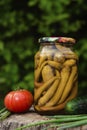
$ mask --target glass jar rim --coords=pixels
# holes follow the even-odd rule
[[[75,44],[76,42],[77,41],[73,38],[69,37],[43,37],[39,38],[38,42],[41,43],[70,43]]]

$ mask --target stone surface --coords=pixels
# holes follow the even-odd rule
[[[13,114],[7,118],[3,121],[0,122],[0,130],[14,130],[19,127],[25,125],[33,123],[40,121],[47,120],[47,118],[46,117],[36,113],[32,110],[31,109],[28,113],[22,114]],[[43,124],[43,125],[38,126],[30,128],[22,129],[25,130],[43,130],[41,129],[47,126]],[[68,130],[87,130],[87,125],[83,126],[80,127],[67,129]],[[50,130],[58,130],[55,128],[56,129],[49,128],[51,129],[47,129]]]

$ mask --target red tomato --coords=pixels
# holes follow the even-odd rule
[[[7,109],[13,112],[20,113],[20,112],[24,112],[28,111],[31,106],[32,106],[33,102],[33,96],[30,91],[26,90],[22,89],[24,90],[18,90],[9,92],[5,97],[4,100],[4,104]]]

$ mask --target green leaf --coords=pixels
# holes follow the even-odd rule
[[[0,41],[0,51],[3,51],[4,49],[4,45],[3,41]]]

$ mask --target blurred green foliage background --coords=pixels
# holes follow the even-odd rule
[[[79,94],[81,95],[86,94],[87,82],[86,78],[87,76],[87,71],[86,73],[87,67],[87,29],[87,24],[86,20],[87,14],[87,1],[85,0],[0,0],[0,104],[4,103],[3,102],[3,98],[7,92],[16,88],[17,87],[21,87],[27,89],[28,89],[33,92],[34,84],[34,56],[36,52],[39,48],[38,39],[39,37],[48,36],[63,36],[72,37],[76,39],[77,43],[75,47],[79,56],[79,82],[78,80],[79,86]]]

